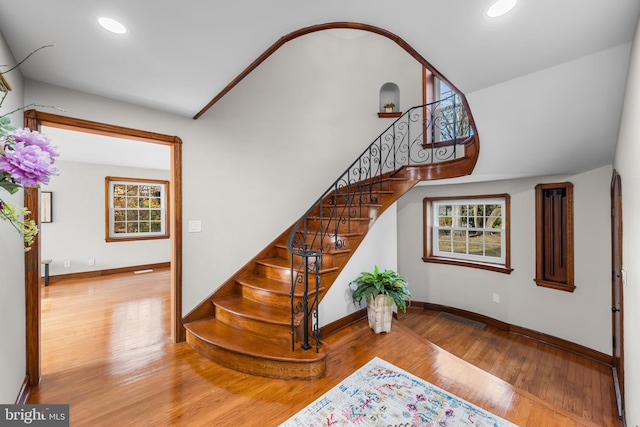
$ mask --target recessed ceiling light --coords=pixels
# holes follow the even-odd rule
[[[516,4],[517,0],[499,0],[493,4],[487,11],[487,17],[494,18],[499,17],[507,13],[513,9]]]
[[[116,34],[123,34],[127,33],[127,28],[121,23],[111,18],[105,17],[100,17],[98,20],[99,24],[106,30]]]

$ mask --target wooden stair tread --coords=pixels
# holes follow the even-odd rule
[[[348,248],[342,249],[338,249],[331,247],[329,249],[325,250],[323,250],[323,254],[328,254],[335,255],[347,253],[352,251],[352,250]],[[287,244],[276,244],[275,247],[278,248],[287,250],[286,245]]]
[[[236,280],[240,285],[281,295],[289,295],[291,290],[291,283],[288,281],[282,281],[257,275],[250,275],[252,276],[241,277]],[[301,295],[302,291],[299,286],[297,286],[294,293],[297,295]],[[310,293],[315,292],[315,289],[310,289]]]
[[[326,345],[321,345],[318,352],[314,349],[304,350],[297,343],[292,352],[291,341],[284,340],[266,339],[258,335],[232,327],[219,321],[213,317],[208,317],[184,325],[188,331],[202,341],[225,350],[244,355],[291,363],[306,363],[325,359],[328,352]]]
[[[258,260],[256,262],[263,265],[290,270],[290,260],[288,259],[277,257],[269,258]],[[326,268],[322,268],[319,273],[322,275],[327,273],[332,272],[338,269],[337,267],[330,267]],[[361,233],[355,234],[360,235]]]
[[[264,321],[265,323],[278,324],[285,326],[289,326],[291,322],[291,313],[290,308],[264,304],[244,298],[239,293],[227,296],[213,299],[213,304],[227,311],[235,314],[239,316],[251,319]]]
[[[314,215],[311,215],[307,216],[308,221],[309,220],[319,220],[322,218],[324,222],[334,222],[336,221],[336,217],[331,217]],[[373,219],[370,217],[352,217],[348,219],[352,221],[370,222]]]
[[[362,236],[366,233],[358,232],[342,232],[338,231],[337,235],[343,237],[357,237]],[[327,233],[323,235],[325,238],[328,237],[333,237],[335,233]],[[307,234],[309,234],[313,235],[316,231],[311,231]]]
[[[393,196],[395,192],[393,190],[379,189],[372,189],[374,190],[358,191],[349,193],[345,192],[341,192],[335,193],[330,194],[329,197],[343,198],[346,197],[365,197],[370,195],[374,196]]]
[[[378,208],[382,207],[382,204],[376,203],[364,203],[360,204],[358,203],[348,204],[342,203],[338,203],[336,204],[335,204],[324,206],[325,209],[328,209],[336,207],[344,208],[347,207],[357,209],[368,207]]]

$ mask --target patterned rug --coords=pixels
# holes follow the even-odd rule
[[[456,426],[492,426],[499,427],[515,425],[451,394],[381,359],[376,357],[332,389],[281,425],[287,427],[352,426],[395,426],[399,427]]]

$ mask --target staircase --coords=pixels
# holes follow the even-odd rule
[[[444,100],[410,109],[375,140],[367,149],[294,225],[285,231],[183,319],[187,343],[199,353],[221,365],[245,373],[283,379],[314,379],[323,377],[329,350],[320,340],[317,312],[320,302],[378,217],[399,198],[420,181],[455,177],[471,174],[477,160],[479,144],[472,120],[456,95]]]

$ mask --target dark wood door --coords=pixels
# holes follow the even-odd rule
[[[624,345],[623,338],[623,288],[624,284],[623,280],[622,257],[622,204],[621,179],[619,174],[614,169],[611,185],[611,200],[612,208],[611,212],[612,264],[612,323],[613,345],[614,379],[618,386],[616,391],[618,399],[618,407],[621,416],[624,412],[624,353],[623,349]]]

